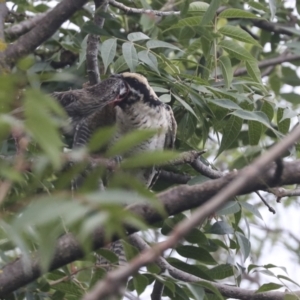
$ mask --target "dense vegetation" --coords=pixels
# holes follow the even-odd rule
[[[300,61],[299,2],[214,0],[208,1],[108,1],[63,0],[58,2],[27,0],[17,0],[13,2],[0,2],[0,117],[1,163],[0,202],[1,206],[0,237],[0,298],[12,299],[103,299],[103,295],[121,294],[127,299],[149,298],[158,299],[164,296],[174,299],[299,299],[297,278],[289,273],[275,273],[276,265],[286,271],[280,260],[271,262],[261,255],[266,244],[283,243],[286,252],[299,258],[300,239],[278,220],[278,227],[263,223],[261,211],[266,205],[270,211],[298,210],[297,201],[300,163],[295,142],[299,136],[297,124],[300,79],[296,71]],[[172,106],[178,125],[176,153],[145,153],[116,165],[110,160],[149,136],[147,132],[136,132],[126,136],[100,157],[94,154],[113,136],[114,128],[101,128],[95,132],[86,148],[67,152],[73,138],[65,135],[63,128],[68,126],[67,113],[48,95],[53,92],[81,88],[87,82],[94,84],[113,74],[126,71],[139,72],[146,77],[161,100]],[[102,248],[109,240],[124,238],[124,245],[129,264],[106,277],[105,271],[95,264],[94,250],[113,263],[117,263],[118,256]],[[128,175],[128,169],[163,164],[163,171],[152,192]],[[84,170],[86,182],[77,190],[71,190],[71,180]],[[99,177],[109,174],[108,187],[104,192],[98,189]],[[238,187],[230,193],[224,192],[216,203],[215,193],[235,183]],[[267,152],[275,144],[281,147],[276,153]],[[132,205],[126,211],[121,205],[125,202]],[[129,234],[137,231],[144,233],[127,238]],[[119,287],[128,280],[126,292]],[[289,140],[285,138],[294,127],[293,135]],[[155,258],[155,253],[163,253],[165,257]],[[268,218],[277,223],[276,214]],[[197,153],[203,149],[207,152],[198,157]],[[178,163],[169,163],[176,155]],[[261,159],[252,165],[256,157]]]

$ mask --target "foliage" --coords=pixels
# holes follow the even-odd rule
[[[87,35],[92,33],[100,36],[101,44],[99,55],[102,78],[128,70],[144,74],[162,101],[171,103],[178,125],[176,151],[209,149],[202,162],[222,170],[241,169],[289,132],[298,114],[299,97],[294,88],[300,85],[296,70],[300,61],[292,61],[288,64],[274,66],[270,74],[262,79],[259,62],[276,57],[285,49],[294,54],[300,54],[299,32],[289,27],[290,37],[262,29],[252,30],[253,20],[272,21],[276,17],[279,23],[285,24],[290,21],[289,9],[275,1],[181,1],[173,8],[182,14],[159,17],[152,14],[126,14],[110,5],[108,13],[96,12],[106,19],[102,30],[93,23],[93,8],[91,2],[76,12],[72,18],[34,52],[20,60],[9,75],[1,75],[0,88],[1,190],[8,191],[7,197],[0,191],[1,211],[0,251],[2,267],[21,254],[29,259],[32,251],[39,249],[42,260],[42,269],[47,270],[53,254],[55,241],[65,232],[73,232],[87,253],[83,260],[48,273],[32,283],[14,292],[10,299],[80,299],[104,274],[104,270],[94,268],[95,257],[90,254],[91,244],[89,237],[95,228],[104,226],[108,239],[115,234],[124,235],[124,223],[143,229],[150,228],[146,223],[122,208],[123,203],[150,203],[162,211],[154,193],[148,191],[128,173],[127,169],[163,163],[174,157],[174,153],[151,155],[147,153],[123,162],[111,176],[107,192],[98,192],[99,179],[106,171],[102,164],[87,172],[85,181],[79,192],[73,193],[70,188],[71,180],[88,167],[87,155],[112,137],[114,129],[105,129],[95,133],[88,148],[64,153],[69,144],[68,138],[62,134],[61,128],[67,126],[67,118],[61,107],[46,94],[56,91],[80,88],[85,80]],[[250,255],[260,255],[256,250],[264,246],[252,235],[249,223],[257,223],[262,217],[257,204],[249,196],[231,200],[200,228],[195,228],[166,259],[172,266],[203,279],[214,281],[226,279],[239,286],[246,272],[250,277],[256,272],[270,275],[273,281],[255,287],[259,292],[286,287],[286,281],[297,284],[289,277],[271,272],[277,266],[248,264]],[[189,284],[161,273],[157,267],[149,266],[130,279],[128,289],[140,295],[156,280],[164,284],[164,295],[172,299],[225,299],[217,290],[208,284]],[[51,8],[48,2],[21,0],[10,4],[17,24],[28,13],[42,13]],[[148,137],[151,132],[138,132],[125,137],[104,155],[112,158]],[[166,219],[154,229],[160,238],[164,238],[176,224],[189,216],[183,213]],[[210,179],[198,174],[188,165],[168,167],[179,174],[184,172],[193,176],[189,184],[197,184]],[[137,7],[161,10],[163,1],[136,2]],[[158,192],[170,187],[170,183],[160,180],[153,189]],[[137,252],[124,238],[127,257],[133,257]],[[115,255],[105,250],[101,254],[111,261],[116,262]],[[296,149],[290,149],[286,156],[297,157]],[[245,72],[240,77],[234,74],[244,68]],[[124,1],[125,5],[132,6],[131,1]],[[74,163],[68,167],[70,159]]]

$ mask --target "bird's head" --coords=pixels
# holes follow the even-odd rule
[[[147,79],[143,75],[136,73],[127,72],[119,74],[113,75],[112,74],[111,78],[117,78],[122,81],[120,91],[120,95],[113,103],[121,107],[129,106],[135,103],[135,102],[142,101],[150,106],[155,106],[161,104],[156,94],[152,88],[149,84]]]

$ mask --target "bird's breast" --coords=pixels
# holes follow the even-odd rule
[[[149,107],[148,105],[135,103],[135,104],[125,110],[118,107],[116,107],[116,118],[118,130],[117,134],[116,139],[129,132],[136,130],[150,129],[157,130],[157,133],[130,151],[130,156],[134,153],[146,151],[162,150],[164,148],[165,140],[166,133],[169,127],[169,119],[167,114],[169,113],[164,106]]]

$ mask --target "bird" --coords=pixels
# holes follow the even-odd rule
[[[177,128],[177,124],[172,110],[170,106],[160,100],[153,89],[150,85],[146,77],[138,73],[128,72],[111,75],[106,82],[102,82],[96,86],[78,91],[67,97],[54,94],[71,118],[75,128],[73,146],[82,145],[86,143],[91,133],[102,126],[116,124],[116,132],[109,144],[112,145],[125,135],[133,131],[147,129],[154,130],[155,134],[148,139],[139,144],[123,155],[122,159],[133,156],[146,151],[152,151],[168,149],[173,149],[175,143]],[[153,167],[139,169],[133,175],[148,188],[149,188],[159,173],[158,167],[152,166]],[[111,243],[107,248],[119,256],[119,265],[125,264],[126,260],[123,247],[121,241],[117,241]],[[104,265],[108,262],[103,258],[99,258],[97,264]],[[110,272],[111,267],[105,269]]]
[[[112,140],[116,141],[126,134],[135,130],[141,130],[145,129],[156,130],[156,133],[150,138],[138,145],[132,148],[124,157],[133,156],[142,152],[169,149],[173,149],[176,137],[177,125],[172,109],[168,104],[161,102],[146,78],[142,75],[137,73],[126,72],[119,74],[113,75],[112,78],[117,78],[122,79],[127,89],[126,95],[118,100],[114,102],[116,119],[117,132]],[[157,172],[155,167],[143,169],[136,173],[135,175],[146,187],[150,187]]]

